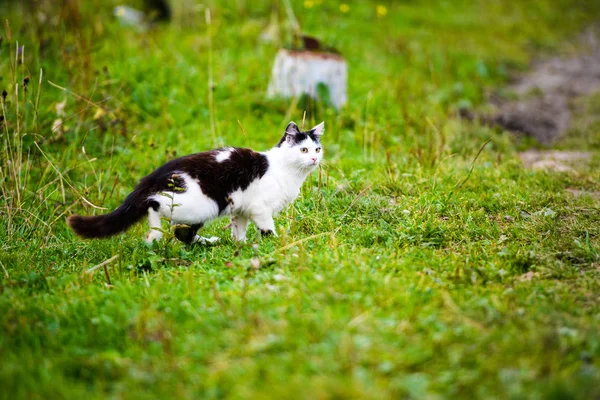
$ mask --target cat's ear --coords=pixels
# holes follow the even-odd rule
[[[322,122],[316,126],[313,128],[312,128],[310,132],[319,139],[323,135],[324,131],[324,122]]]
[[[294,136],[299,133],[301,132],[295,122],[291,121],[287,126],[285,132],[286,135]]]

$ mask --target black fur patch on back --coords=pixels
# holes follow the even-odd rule
[[[175,179],[175,190],[173,186],[174,181],[173,175],[179,173],[187,173],[190,177],[198,182],[203,193],[218,203],[220,213],[229,205],[229,195],[239,189],[244,190],[256,179],[261,178],[267,171],[269,165],[266,156],[253,150],[240,148],[224,148],[195,154],[175,159],[168,162],[141,180],[140,185],[145,184],[151,187],[150,193],[169,192],[180,190],[183,180],[179,181]],[[230,151],[230,157],[220,162],[216,162],[216,156],[222,151]]]
[[[280,140],[276,147],[281,147],[281,146],[285,141],[286,143],[286,139],[289,135],[293,140],[292,143],[294,144],[292,145],[297,145],[308,138],[309,138],[314,142],[317,144],[321,144],[318,138],[314,134],[314,130],[310,130],[310,131],[303,132],[299,132],[292,135],[285,133],[284,134]]]

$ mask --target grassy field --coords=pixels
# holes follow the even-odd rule
[[[592,162],[569,174],[534,172],[523,169],[516,152],[523,144],[509,133],[459,120],[457,109],[483,107],[487,93],[502,86],[514,71],[525,69],[532,57],[572,49],[569,40],[600,17],[600,2],[557,0],[350,2],[294,1],[294,8],[304,30],[337,47],[348,58],[350,104],[338,113],[322,104],[264,98],[271,64],[288,31],[285,13],[272,14],[273,0],[186,2],[188,8],[177,10],[173,21],[145,32],[119,25],[111,13],[118,1],[66,1],[61,7],[48,0],[35,6],[1,3],[0,88],[7,91],[2,100],[0,175],[0,398],[383,398],[600,398],[600,212],[593,196],[575,197],[565,189],[600,192],[600,124],[582,123],[560,147],[594,151]],[[223,219],[207,227],[202,234],[223,237],[217,245],[187,247],[171,239],[151,248],[144,244],[145,223],[109,240],[82,241],[67,228],[65,218],[72,213],[94,214],[117,207],[139,179],[170,158],[227,144],[263,150],[275,145],[288,121],[301,122],[306,109],[306,126],[325,120],[325,164],[305,183],[300,198],[276,219],[278,238],[259,238],[252,226],[247,245],[233,243]],[[258,38],[274,15],[282,25],[280,41],[265,43]],[[581,121],[600,113],[600,96],[586,100]],[[91,272],[86,271],[112,257],[113,261]]]

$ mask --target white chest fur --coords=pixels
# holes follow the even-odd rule
[[[265,175],[250,184],[246,190],[238,190],[231,194],[231,205],[225,212],[235,215],[246,216],[250,218],[257,214],[267,214],[271,216],[275,215],[295,200],[299,196],[301,186],[311,170],[307,169],[300,170],[296,169],[292,169],[281,160],[277,155],[267,152],[266,154],[269,160],[269,169]]]

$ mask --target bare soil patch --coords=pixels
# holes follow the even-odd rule
[[[525,167],[536,170],[547,170],[559,172],[572,172],[588,163],[592,157],[592,152],[574,151],[551,151],[528,150],[518,154]]]
[[[497,95],[491,100],[494,110],[490,114],[478,117],[484,122],[500,126],[508,130],[521,133],[533,137],[541,144],[548,145],[567,132],[571,124],[571,117],[574,100],[600,91],[600,42],[598,34],[599,29],[595,27],[585,31],[574,46],[577,51],[534,62],[530,71],[519,76],[507,88],[509,93],[514,94],[514,98],[509,99]],[[473,117],[466,112],[468,119]]]

